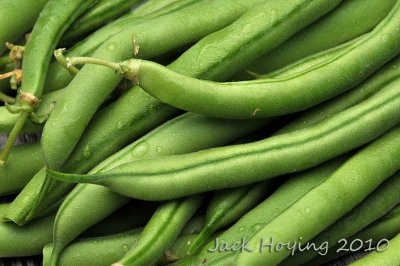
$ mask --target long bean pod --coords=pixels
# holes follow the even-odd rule
[[[370,33],[353,44],[336,58],[309,71],[301,72],[285,78],[269,79],[264,79],[253,81],[220,83],[200,80],[177,73],[155,63],[135,59],[115,65],[114,69],[119,70],[128,78],[136,80],[143,89],[161,101],[181,109],[210,116],[227,118],[244,119],[277,116],[300,111],[307,109],[342,93],[357,85],[368,77],[374,72],[396,56],[400,51],[400,41],[393,37],[400,31],[400,3],[398,3],[387,17]],[[382,44],[382,39],[386,40]]]
[[[240,186],[260,181],[280,175],[300,171],[317,165],[367,143],[376,138],[399,123],[399,114],[400,94],[397,88],[400,84],[398,79],[387,86],[372,97],[359,104],[310,127],[249,144],[236,145],[192,153],[180,156],[169,156],[164,158],[163,164],[151,159],[126,164],[107,172],[91,175],[70,175],[51,172],[51,176],[63,181],[81,183],[92,183],[106,186],[117,192],[131,197],[150,200],[159,200],[176,198],[206,191]]]
[[[397,173],[385,182],[358,206],[331,226],[324,231],[311,241],[313,243],[317,246],[321,246],[325,241],[330,247],[336,245],[342,239],[347,239],[373,222],[384,215],[400,203],[400,197],[398,194],[400,187],[400,173]],[[317,252],[310,250],[295,254],[295,256],[289,258],[279,265],[289,265],[293,266],[298,265],[302,265],[318,255]]]
[[[52,53],[56,46],[62,35],[78,16],[84,12],[95,0],[86,1],[82,0],[50,0],[45,6],[36,22],[32,32],[25,48],[24,54],[24,58],[22,66],[23,80],[20,90],[21,95],[18,100],[19,105],[16,107],[19,113],[19,117],[0,156],[0,164],[4,164],[7,160],[8,155],[18,134],[31,113],[36,109],[39,104],[42,94],[47,70],[47,66],[51,59]]]
[[[109,21],[120,16],[128,11],[132,6],[141,0],[106,0],[108,1],[102,0],[72,24],[70,28],[66,33],[61,40],[62,45],[73,43],[76,39],[85,34],[103,25]]]
[[[323,17],[290,38],[286,42],[275,49],[256,60],[254,65],[249,68],[250,71],[263,74],[269,73],[310,55],[317,53],[341,44],[368,32],[374,28],[380,21],[384,19],[397,1],[393,0],[383,2],[375,0],[351,0],[342,2],[339,6]]]
[[[181,154],[226,144],[260,127],[269,121],[238,121],[234,122],[227,120],[213,119],[198,115],[187,113],[172,120],[155,129],[130,145],[123,149],[100,164],[91,171],[91,173],[101,172],[131,161],[146,158],[151,158],[174,154]],[[112,192],[109,189],[98,186],[83,184],[77,186],[67,197],[58,212],[54,229],[54,249],[55,254],[60,253],[62,249],[82,232],[92,225],[104,218],[127,202],[129,198],[124,197]],[[80,217],[85,214],[85,223],[81,222]],[[97,210],[88,213],[87,208]],[[84,207],[80,202],[85,202]]]

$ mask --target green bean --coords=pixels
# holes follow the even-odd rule
[[[398,251],[400,244],[400,234],[384,245],[378,247],[376,251],[374,251],[366,256],[355,262],[349,265],[356,266],[372,266],[381,265],[392,266],[396,266],[400,264],[400,255]]]
[[[365,243],[360,250],[362,249],[369,250],[376,245],[394,237],[398,234],[400,227],[400,209],[398,205],[397,207],[392,210],[392,211],[355,235],[348,239],[347,238],[347,243],[352,243],[353,241],[357,241],[361,240]],[[331,261],[336,260],[342,256],[351,253],[350,251],[335,252],[338,250],[339,246],[334,246],[336,247],[331,248],[325,256],[320,256],[315,258],[308,263],[310,265],[323,265]]]
[[[51,229],[54,221],[55,215],[42,218],[29,224],[24,227],[20,227],[12,223],[0,222],[0,232],[1,236],[0,241],[0,258],[9,257],[16,257],[29,256],[41,254],[44,245],[52,241],[52,231]]]
[[[91,173],[95,173],[105,171],[134,160],[158,157],[173,154],[182,154],[207,148],[226,144],[260,127],[268,122],[264,120],[260,121],[234,121],[215,119],[188,113],[175,118],[152,131],[106,160],[91,171]],[[55,245],[54,250],[57,254],[61,252],[63,248],[89,226],[99,221],[120,207],[129,200],[128,198],[118,195],[103,187],[90,185],[79,185],[69,194],[60,208],[56,219],[54,233],[54,241]],[[85,223],[79,218],[85,215]],[[92,210],[89,215],[87,208]],[[84,207],[81,202],[85,202]]]
[[[70,44],[83,35],[105,24],[109,21],[117,18],[128,11],[132,6],[141,0],[101,0],[92,8],[72,24],[70,28],[66,33],[61,40],[61,44]]]
[[[257,230],[260,226],[267,224],[276,217],[288,208],[304,195],[323,182],[342,164],[346,157],[344,157],[330,161],[312,169],[299,173],[293,175],[269,197],[242,218],[231,228],[220,236],[217,237],[223,241],[220,243],[231,243],[250,238]],[[222,252],[210,253],[209,251],[205,251],[193,258],[188,258],[183,264],[188,261],[196,259],[205,256],[207,261],[215,256],[217,260],[220,257],[225,257],[226,253]],[[210,242],[207,248],[212,248],[218,239],[210,238],[213,239],[213,243]],[[236,233],[239,232],[239,237]],[[233,234],[232,238],[230,235]]]
[[[328,102],[311,109],[301,115],[278,131],[275,135],[282,134],[301,129],[319,122],[364,100],[383,87],[395,79],[399,77],[400,71],[398,66],[400,58],[396,58],[356,88],[345,94],[335,98]],[[220,217],[226,215],[225,211],[234,215],[236,208],[241,207],[245,210],[247,206],[248,210],[253,206],[245,201],[252,199],[250,202],[256,202],[263,193],[263,183],[250,186],[224,191],[216,195],[211,202],[207,213],[208,221],[199,237],[191,247],[190,253],[194,254],[204,241],[204,236],[207,236],[219,227],[217,222]],[[223,226],[228,223],[223,220],[220,221]],[[236,206],[232,210],[231,205]],[[296,67],[301,65],[299,62]],[[288,68],[287,71],[293,71]]]
[[[86,10],[95,0],[83,1],[85,0],[50,0],[43,9],[35,25],[25,48],[22,69],[24,78],[20,92],[20,96],[18,100],[19,105],[18,107],[19,117],[0,156],[0,165],[6,162],[10,151],[16,138],[29,116],[39,104],[42,94],[44,86],[44,82],[47,71],[47,66],[51,58],[51,53],[55,48],[62,35],[78,16]]]
[[[111,70],[103,67],[95,66],[85,66],[75,77],[68,87],[69,93],[62,98],[58,103],[45,126],[42,138],[42,144],[43,154],[48,165],[54,168],[60,168],[72,151],[90,120],[100,105],[119,82],[121,77]],[[136,29],[135,39],[140,48],[137,55],[141,58],[152,58],[187,44],[191,43],[212,32],[228,24],[244,12],[243,7],[239,0],[237,4],[233,3],[227,8],[219,8],[225,1],[201,2],[179,11],[156,18],[149,23],[139,24]],[[114,36],[94,53],[98,57],[108,59],[123,60],[132,56],[134,51],[131,46],[131,37],[123,31]],[[59,137],[63,139],[64,144],[60,153]],[[176,21],[185,18],[185,23],[176,23]],[[80,88],[78,95],[74,87]],[[191,16],[193,13],[199,14],[195,17]],[[180,38],[168,38],[173,35]],[[91,102],[81,101],[86,98]],[[64,138],[67,131],[68,138]],[[70,120],[73,116],[74,123]],[[86,86],[82,87],[83,82]]]
[[[156,63],[134,59],[120,64],[113,64],[112,68],[123,73],[126,77],[138,82],[142,89],[163,102],[181,109],[214,117],[242,119],[277,116],[304,110],[340,94],[360,83],[400,52],[400,41],[392,37],[399,30],[400,18],[398,14],[400,4],[399,2],[389,15],[369,34],[353,44],[335,59],[311,70],[281,79],[265,79],[252,82],[217,83],[210,81],[199,80],[176,73]],[[73,64],[86,61],[78,59],[72,60]],[[382,37],[386,40],[382,46]],[[332,79],[336,82],[326,82]]]
[[[295,172],[310,168],[371,141],[399,123],[399,115],[400,93],[397,88],[400,84],[399,80],[391,83],[374,96],[359,104],[310,127],[249,144],[237,145],[207,150],[189,154],[165,157],[161,165],[158,160],[144,160],[125,164],[107,172],[91,175],[79,175],[57,174],[50,170],[51,176],[63,181],[78,183],[91,183],[103,185],[121,194],[135,198],[151,200],[161,200],[177,198],[206,191],[240,186],[260,181],[283,174]],[[179,190],[173,189],[178,185],[183,188]]]
[[[89,166],[93,167],[93,160],[103,159],[110,154],[105,154],[111,149],[115,152],[128,142],[144,133],[172,117],[177,115],[178,111],[163,104],[153,98],[136,87],[135,89],[131,90],[105,112],[98,121],[93,123],[89,130],[95,134],[96,138],[83,138],[75,153],[70,156],[71,160],[81,160],[83,154],[87,157],[75,172],[82,171]],[[257,2],[238,0],[235,2],[224,0],[217,1],[203,1],[184,10],[187,13],[177,12],[183,15],[187,15],[191,16],[192,12],[187,11],[199,10],[210,8],[214,16],[219,15],[213,20],[209,20],[210,16],[210,12],[198,12],[204,15],[207,23],[201,26],[207,26],[205,30],[210,31],[219,27],[224,27],[246,11],[248,7]],[[176,70],[185,71],[189,70],[193,72],[198,76],[202,75],[207,77],[209,67],[213,66],[214,62],[209,60],[208,55],[218,48],[220,43],[224,43],[226,38],[218,33],[215,39],[213,34],[199,42],[182,56],[180,62],[176,62],[171,66]],[[27,215],[26,212],[31,206],[26,206],[26,202],[17,198],[18,203],[14,204],[15,208],[11,208],[11,212],[8,217],[20,224],[26,222]],[[219,52],[218,56],[222,60],[235,54],[235,57],[243,57],[249,55],[244,54],[245,49],[238,46],[230,49],[226,49],[224,53]],[[220,72],[216,71],[208,78],[221,79],[227,74],[221,63],[218,68]],[[57,196],[62,197],[71,186],[57,183],[50,190],[65,191]],[[31,201],[35,201],[37,188],[28,184],[31,195]],[[109,116],[112,120],[116,117],[120,118],[115,127],[110,127],[109,120],[102,120]],[[122,42],[125,47],[117,52],[125,51],[127,53],[132,53],[130,43]],[[103,88],[105,87],[105,82],[99,82],[98,77],[95,77],[95,83]],[[115,79],[115,75],[113,74],[106,79],[106,84]],[[141,104],[136,104],[137,109],[132,110],[132,100]],[[199,57],[199,51],[206,51],[210,51]],[[76,108],[81,99],[74,103],[74,111]],[[98,150],[101,145],[110,147]],[[108,49],[103,48],[103,52],[108,52]],[[120,37],[126,39],[126,36],[122,34]],[[76,123],[70,125],[72,130]],[[193,65],[198,67],[195,72]],[[253,59],[258,55],[252,54]],[[94,90],[93,83],[90,87]],[[211,27],[207,24],[212,22]],[[46,201],[51,203],[51,201],[46,199]],[[150,27],[154,28],[153,23]],[[94,149],[98,152],[93,153]],[[58,184],[60,187],[55,189]],[[224,11],[220,13],[220,9]],[[87,74],[91,74],[89,70]],[[218,7],[225,7],[222,9]]]
[[[195,254],[206,242],[212,234],[219,229],[236,221],[261,201],[267,194],[267,192],[272,192],[274,187],[272,182],[265,182],[252,186],[242,187],[216,193],[212,199],[207,209],[206,218],[206,223],[199,235],[193,242],[189,251],[189,254]]]
[[[58,266],[68,266],[72,265],[77,266],[92,266],[110,265],[115,261],[123,257],[129,249],[137,243],[141,233],[141,228],[127,232],[103,237],[82,239],[69,245],[61,256],[59,262]],[[172,247],[166,253],[161,262],[167,263],[177,259],[177,255],[185,255],[190,242],[196,235],[180,236],[175,243],[171,243]],[[50,256],[52,252],[52,245],[50,244],[45,246],[43,253],[43,265],[45,266],[50,265]]]
[[[159,260],[162,255],[178,236],[186,223],[197,210],[202,202],[203,196],[195,196],[182,200],[178,200],[164,203],[156,212],[143,230],[137,242],[118,262],[113,264],[114,266],[129,265],[151,265]]]
[[[0,13],[0,24],[2,27],[0,30],[0,55],[6,50],[5,43],[8,42],[15,42],[29,30],[32,28],[37,18],[48,0],[25,1],[23,0],[2,0],[1,3],[2,7]]]
[[[14,148],[10,155],[11,160],[9,164],[4,167],[0,168],[0,197],[13,194],[21,190],[25,186],[35,173],[43,167],[44,163],[41,156],[40,143],[34,143],[32,144],[26,144],[20,145]]]
[[[307,127],[315,124],[359,103],[369,98],[387,85],[400,77],[400,57],[397,57],[387,64],[362,83],[350,91],[335,98],[310,109],[301,114],[293,121],[280,130],[280,133],[287,133],[298,129]]]
[[[385,182],[358,206],[327,229],[310,242],[313,243],[317,246],[321,246],[324,242],[329,243],[328,246],[335,246],[342,239],[348,238],[350,237],[390,211],[395,206],[400,203],[400,195],[398,195],[398,191],[400,188],[400,173],[397,173]],[[298,265],[302,265],[318,255],[316,251],[310,250],[298,253],[284,261],[281,265],[289,265],[293,266]]]
[[[352,0],[342,2],[339,6],[326,15],[293,36],[280,46],[260,58],[250,67],[250,71],[257,73],[268,73],[290,64],[300,59],[333,47],[340,44],[348,41],[372,30],[389,12],[397,1],[391,0],[385,2],[374,0]]]
[[[397,145],[397,140],[400,135],[400,127],[396,127],[383,136],[366,147],[352,157],[323,183],[308,193],[279,216],[258,231],[249,241],[248,248],[256,250],[261,238],[271,238],[278,242],[287,243],[301,239],[305,242],[309,240],[349,211],[364,199],[386,179],[400,169],[400,161],[397,159],[400,152],[400,145]],[[236,261],[240,265],[275,265],[291,254],[289,250],[277,250],[271,252],[249,253],[247,252],[239,254]],[[298,224],[300,228],[288,225]]]
[[[172,3],[169,5],[160,7],[151,5],[152,1],[148,1],[140,7],[149,7],[142,11],[138,8],[135,12],[127,16],[117,20],[98,30],[68,50],[68,56],[89,56],[100,46],[110,38],[116,34],[126,29],[132,28],[132,32],[125,34],[130,35],[135,33],[136,26],[141,23],[143,23],[151,19],[186,7],[196,1],[194,0],[177,1],[175,0],[163,0],[163,4]],[[56,62],[54,62],[49,65],[48,73],[46,78],[45,87],[46,92],[57,90],[66,87],[73,77],[65,68]]]
[[[228,246],[242,237],[246,238],[246,249],[243,253],[209,252],[205,249],[197,256],[188,260],[185,265],[196,265],[201,261],[205,260],[211,265],[231,264],[248,265],[275,265],[289,255],[298,244],[309,240],[340,217],[350,210],[361,201],[381,183],[388,177],[398,170],[400,166],[396,155],[400,150],[396,142],[400,132],[400,128],[397,127],[362,150],[348,160],[324,181],[305,194],[277,216],[271,220],[260,217],[260,213],[268,212],[267,205],[268,199],[257,208],[246,215],[236,224],[218,238],[227,242]],[[290,243],[291,249],[283,250],[275,250],[277,243]],[[264,252],[259,251],[263,244],[272,243],[271,252],[264,246]],[[241,232],[247,230],[247,234]],[[241,226],[245,229],[240,230]]]

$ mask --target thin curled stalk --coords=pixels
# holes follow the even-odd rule
[[[12,97],[5,94],[4,93],[0,92],[0,101],[1,101],[8,104],[13,104],[15,103],[15,99]]]

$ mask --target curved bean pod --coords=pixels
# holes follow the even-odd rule
[[[43,154],[48,165],[53,168],[60,168],[71,153],[89,122],[99,106],[112,91],[121,79],[121,75],[115,75],[115,71],[99,66],[84,66],[68,86],[69,93],[63,97],[54,110],[46,124],[42,138],[42,144]],[[135,38],[140,48],[137,55],[141,58],[153,58],[167,52],[195,41],[210,33],[220,29],[230,23],[244,12],[242,0],[238,0],[227,7],[220,8],[225,1],[213,1],[201,2],[179,11],[156,18],[150,22],[137,25]],[[123,60],[132,56],[134,51],[131,46],[131,35],[127,36],[125,31],[114,36],[94,53],[98,58],[117,60]],[[185,19],[185,23],[177,23],[175,21]],[[62,148],[59,144],[61,138],[64,144]],[[90,99],[89,104],[81,99]],[[179,38],[168,38],[171,36],[179,36]],[[76,92],[75,87],[80,90],[78,95]],[[193,12],[199,15],[193,18]],[[68,138],[64,138],[67,131]],[[86,86],[82,87],[83,82]]]
[[[148,1],[137,9],[132,13],[109,24],[96,31],[83,40],[78,43],[68,50],[67,56],[88,56],[94,53],[94,51],[110,38],[120,32],[130,28],[131,32],[126,32],[126,35],[132,35],[135,33],[137,25],[145,22],[153,18],[172,12],[182,9],[197,1],[193,0],[180,1],[172,0],[162,0],[163,5],[156,5],[154,6],[152,1]],[[49,92],[66,87],[73,78],[73,76],[61,65],[56,62],[52,62],[49,67],[45,84],[45,91]]]
[[[269,239],[271,238],[280,243],[293,243],[298,240],[307,241],[309,240],[349,211],[364,199],[384,181],[400,169],[400,144],[398,141],[400,134],[400,127],[396,127],[380,138],[367,146],[353,156],[337,170],[323,183],[305,195],[280,215],[259,230],[249,241],[248,248],[252,250],[258,250],[261,239]],[[238,255],[235,261],[240,265],[276,265],[285,258],[290,255],[291,250],[274,250],[274,247],[272,253],[267,251],[258,253],[245,252]],[[288,226],[295,224],[302,225],[301,228],[294,226]]]
[[[44,245],[52,241],[52,230],[51,230],[54,220],[55,216],[53,215],[34,221],[28,225],[21,227],[12,223],[0,222],[0,232],[1,236],[0,241],[0,257],[19,257],[36,255],[41,254]]]
[[[114,266],[131,265],[131,266],[138,265],[151,265],[155,262],[157,262],[165,251],[176,239],[187,222],[194,214],[197,210],[202,202],[203,196],[196,196],[185,199],[164,203],[156,212],[144,228],[138,240],[137,244],[132,247],[118,262],[113,264]]]
[[[375,0],[353,0],[342,2],[339,6],[323,17],[296,34],[290,38],[284,43],[269,53],[259,58],[251,68],[250,66],[250,71],[257,73],[268,73],[283,67],[303,58],[341,44],[368,32],[374,28],[390,11],[396,2],[395,0],[391,0],[383,2]]]
[[[308,128],[277,136],[253,143],[212,149],[189,154],[165,157],[161,165],[158,160],[143,160],[126,164],[104,173],[91,175],[71,175],[58,173],[48,170],[51,176],[59,180],[68,182],[101,184],[121,194],[136,198],[151,200],[158,200],[171,199],[207,191],[240,186],[260,181],[283,174],[297,172],[317,165],[371,141],[396,125],[400,122],[400,93],[398,89],[400,80],[391,83],[374,96],[359,104]]]
[[[44,163],[41,156],[40,143],[33,143],[31,144],[26,144],[20,145],[14,148],[10,155],[10,163],[5,166],[0,168],[0,197],[10,195],[17,192],[21,190],[35,174],[39,170],[43,167]]]
[[[329,243],[330,247],[335,246],[342,239],[347,239],[373,222],[384,215],[400,203],[400,196],[398,192],[400,189],[400,173],[397,173],[386,181],[370,195],[359,205],[350,212],[321,233],[315,238],[310,241],[318,246],[325,242]],[[296,253],[295,256],[289,258],[279,265],[286,266],[291,266],[302,265],[318,255],[317,252],[310,250],[302,252]]]
[[[364,100],[377,91],[400,76],[399,66],[400,58],[397,58],[381,69],[367,80],[349,92],[345,94],[333,99],[328,102],[307,111],[288,124],[278,131],[275,135],[283,134],[304,128],[317,123]],[[191,246],[190,254],[193,254],[200,248],[207,237],[221,226],[228,224],[227,219],[222,218],[229,214],[238,214],[238,217],[242,217],[241,212],[234,211],[243,207],[242,211],[250,210],[253,206],[252,203],[256,203],[263,193],[263,183],[254,185],[248,187],[222,191],[217,193],[212,200],[207,211],[207,222],[199,236]],[[301,64],[296,64],[296,68],[301,66]],[[293,70],[287,67],[287,71],[293,71]],[[310,63],[306,58],[306,64]]]
[[[5,163],[16,138],[28,117],[38,106],[43,92],[44,84],[48,65],[52,56],[52,52],[55,48],[62,35],[78,16],[84,12],[96,0],[50,0],[45,6],[36,22],[29,39],[25,47],[24,58],[22,65],[23,81],[20,90],[21,95],[18,100],[20,111],[19,117],[0,156],[0,165]]]
[[[300,173],[294,174],[269,197],[248,213],[242,217],[239,221],[224,233],[214,239],[203,248],[202,252],[194,257],[189,257],[178,264],[184,265],[189,264],[194,261],[203,260],[210,261],[211,263],[215,260],[224,259],[228,256],[231,257],[232,253],[227,254],[223,251],[213,252],[209,252],[219,243],[225,243],[230,244],[241,240],[246,241],[259,230],[258,229],[267,224],[283,212],[311,190],[325,181],[344,161],[347,157],[343,157],[333,160],[314,168]]]
[[[173,154],[181,154],[226,144],[246,134],[247,134],[268,123],[266,120],[256,121],[232,121],[215,119],[193,114],[187,113],[176,118],[160,126],[98,165],[90,173],[96,173],[106,171],[125,163],[141,159],[158,157]],[[67,196],[59,210],[57,216],[54,229],[54,252],[60,253],[62,249],[88,227],[96,223],[107,216],[127,202],[129,198],[121,196],[103,187],[85,184],[87,185],[79,185]],[[81,215],[85,215],[85,224],[80,219]],[[91,209],[90,216],[87,212],[87,207]],[[80,203],[85,202],[84,206]]]
[[[352,45],[333,61],[323,64],[315,69],[286,78],[279,79],[267,79],[250,82],[218,83],[200,80],[176,73],[158,64],[134,59],[127,63],[129,70],[125,73],[126,77],[135,79],[144,90],[161,101],[181,109],[210,116],[237,119],[244,119],[277,116],[304,110],[340,94],[360,83],[400,52],[400,41],[392,37],[400,33],[400,4],[399,2],[389,15],[368,35]],[[326,82],[332,80],[336,82]],[[386,40],[383,44],[382,39]]]
[[[67,45],[72,43],[81,36],[105,24],[109,21],[117,18],[128,11],[132,6],[141,0],[103,0],[98,2],[95,6],[88,11],[72,24],[70,28],[66,33],[61,40],[62,45]]]

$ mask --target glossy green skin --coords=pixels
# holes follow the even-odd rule
[[[4,222],[0,222],[0,258],[11,257],[19,257],[36,255],[41,254],[44,245],[52,241],[52,228],[55,216],[53,215],[34,221],[28,225],[21,227],[12,223]]]
[[[228,243],[232,243],[238,241],[242,238],[249,239],[252,235],[256,233],[258,229],[267,224],[287,209],[303,196],[326,180],[344,161],[346,157],[330,161],[315,168],[293,175],[269,197],[243,217],[234,225],[224,233],[217,237],[220,238]],[[205,258],[207,261],[217,259],[215,260],[222,259],[231,255],[231,253],[227,254],[224,252],[211,253],[205,250],[214,246],[215,237],[202,251],[200,254],[194,257],[190,257],[178,264],[182,264],[189,263],[191,261],[198,261]]]
[[[72,265],[77,266],[104,266],[109,265],[123,257],[131,247],[133,247],[138,241],[141,233],[141,229],[137,229],[132,231],[124,233],[97,238],[82,239],[68,246],[60,258],[58,266],[68,266]],[[187,243],[193,240],[197,235],[188,235],[179,237],[176,242],[172,243],[170,248],[166,253],[162,259],[163,265],[167,262],[171,262],[177,259],[176,255],[185,255],[189,246]],[[46,245],[43,251],[43,265],[46,266],[50,265],[50,258],[52,250],[52,245]]]
[[[261,57],[249,68],[252,72],[264,74],[273,71],[307,56],[314,54],[341,44],[348,41],[373,29],[390,12],[397,0],[382,1],[376,0],[349,0],[342,2],[339,6],[323,17],[314,23],[310,25],[290,38],[283,44],[278,47],[271,52]]]
[[[397,57],[387,64],[371,76],[365,81],[350,91],[312,108],[301,114],[293,121],[280,130],[280,133],[286,133],[313,125],[325,119],[327,119],[333,115],[353,106],[369,98],[387,85],[400,77],[400,57]]]
[[[358,206],[334,224],[325,230],[310,242],[320,246],[323,242],[328,241],[330,247],[335,246],[342,239],[350,237],[364,228],[393,209],[396,205],[400,203],[400,196],[398,192],[400,189],[400,173],[397,173],[386,181]],[[317,252],[309,251],[305,251],[287,259],[281,265],[289,266],[302,265],[318,255]]]
[[[400,160],[398,160],[400,153],[400,143],[397,142],[400,135],[400,127],[397,127],[386,134],[363,149],[351,158],[337,170],[323,183],[305,195],[274,220],[259,230],[249,241],[248,247],[253,250],[257,250],[257,246],[261,238],[266,239],[272,237],[277,241],[281,241],[284,243],[297,240],[302,236],[303,241],[308,241],[345,214],[358,204],[372,192],[386,179],[400,169]],[[240,265],[276,265],[285,258],[290,255],[291,250],[278,252],[244,253],[239,254],[236,261]]]
[[[0,197],[10,195],[20,191],[29,181],[35,174],[39,170],[43,167],[44,163],[41,156],[41,151],[39,143],[33,143],[31,144],[24,144],[13,148],[10,155],[10,160],[8,164],[4,167],[0,168]]]
[[[326,119],[335,114],[359,103],[367,98],[394,80],[400,77],[400,58],[396,58],[364,82],[349,92],[333,99],[328,102],[308,110],[304,113],[278,131],[275,135],[283,134],[308,127]],[[246,212],[252,208],[254,204],[258,202],[263,195],[263,184],[258,184],[252,186],[217,192],[211,202],[207,211],[207,222],[203,231],[207,235],[239,218]],[[302,68],[301,64],[307,64],[311,63],[308,58],[295,64],[296,69]],[[293,68],[286,68],[286,71],[279,71],[282,75],[292,72]],[[324,58],[329,59],[329,56]]]
[[[163,104],[136,87],[130,90],[122,97],[99,115],[91,124],[83,136],[75,151],[70,157],[71,162],[76,161],[83,161],[78,165],[80,169],[73,169],[74,172],[84,172],[89,170],[102,160],[114,152],[116,152],[128,143],[176,115],[180,111]],[[44,179],[43,172],[35,176],[32,182],[28,183],[27,187],[23,192],[24,196],[18,197],[13,203],[7,217],[19,224],[24,224],[27,220],[27,216],[30,211],[32,204],[38,197],[38,187]],[[200,50],[210,49],[210,54],[224,39],[211,39],[207,37],[189,50],[183,57],[186,58],[180,63],[175,63],[172,67],[176,70],[185,71],[194,65],[206,67],[210,62],[206,53],[201,58],[198,54]],[[234,3],[229,0],[229,8],[224,8],[223,16],[219,19],[220,27],[224,27],[223,22],[228,24],[246,10],[244,9],[257,1],[238,1]],[[71,188],[70,184],[54,182],[50,190],[52,195],[45,198],[42,208],[53,205],[55,201],[60,200]],[[209,7],[227,6],[228,0],[224,1],[213,1]],[[130,42],[124,42],[125,50],[131,52],[131,47]],[[116,79],[114,73],[105,81],[106,83]],[[93,82],[101,80],[96,75],[90,76]],[[90,152],[90,156],[85,158],[85,151],[87,148]],[[116,124],[110,124],[116,117],[120,117]],[[109,70],[101,67],[97,68],[97,72]],[[231,53],[222,54],[221,61]],[[75,102],[73,110],[76,110],[77,104],[82,101]],[[204,74],[199,67],[198,76]],[[101,88],[105,88],[105,83],[101,82]],[[136,102],[134,109],[131,102]],[[76,167],[76,164],[71,163],[72,167]],[[111,153],[104,154],[104,150]],[[238,52],[237,56],[242,56]],[[80,86],[79,91],[83,90]],[[63,136],[63,144],[65,139]],[[62,147],[57,145],[58,148]]]
[[[387,178],[396,172],[400,167],[400,163],[397,156],[400,151],[400,146],[396,141],[400,134],[400,128],[397,127],[354,155],[335,171],[324,181],[306,193],[284,210],[281,214],[270,220],[260,217],[260,213],[265,213],[269,210],[262,205],[267,206],[268,199],[257,208],[249,213],[220,237],[230,243],[244,236],[248,242],[247,247],[254,252],[245,251],[241,253],[211,253],[207,251],[208,246],[197,256],[182,263],[181,265],[197,265],[206,258],[208,265],[276,265],[286,257],[290,255],[291,250],[285,250],[270,253],[267,249],[260,253],[258,252],[261,239],[267,239],[274,238],[274,243],[280,242],[284,243],[298,241],[301,237],[303,242],[309,240],[349,211],[366,197]],[[250,235],[239,232],[242,226],[251,233]]]
[[[144,265],[151,265],[159,260],[162,255],[171,245],[176,239],[185,225],[198,209],[203,199],[203,196],[196,196],[185,199],[168,202],[162,204],[144,228],[136,245],[130,249],[126,255],[117,262],[123,265],[139,266]]]
[[[366,99],[394,80],[400,77],[400,58],[396,58],[391,62],[386,65],[376,73],[364,82],[349,92],[335,98],[323,104],[310,109],[301,115],[278,131],[275,135],[283,134],[308,127],[328,118],[331,116],[355,105]],[[221,191],[216,193],[209,206],[207,212],[207,222],[203,230],[204,234],[207,235],[237,219],[244,215],[242,214],[252,209],[253,205],[257,203],[263,195],[263,183],[252,186]],[[312,61],[305,59],[294,65],[296,69],[302,68],[301,64],[308,64]],[[286,68],[286,71],[280,71],[280,74],[287,74],[295,70],[291,68]],[[199,237],[204,237],[201,233]],[[196,241],[201,241],[201,238]]]
[[[141,88],[161,101],[181,109],[209,116],[238,119],[244,119],[277,116],[302,111],[340,94],[360,83],[393,58],[400,52],[400,41],[395,36],[400,33],[400,4],[399,2],[386,19],[379,24],[372,32],[352,45],[335,59],[314,69],[283,78],[258,80],[251,82],[218,83],[196,79],[176,73],[160,65],[148,61],[136,62],[138,66],[137,77]]]
[[[117,85],[122,77],[110,69],[100,66],[89,65],[83,67],[68,86],[68,92],[58,103],[47,122],[43,132],[42,141],[43,154],[49,167],[59,169],[71,153],[94,114],[107,97]],[[226,8],[226,0],[201,2],[174,13],[168,14],[154,19],[148,23],[139,24],[135,30],[135,37],[140,48],[137,56],[141,58],[153,58],[195,41],[225,26],[230,23],[244,12],[246,6],[240,2],[248,3],[252,1],[237,0]],[[104,59],[121,61],[133,56],[132,41],[131,36],[124,31],[114,36],[95,52],[93,56]],[[179,36],[179,38],[168,38],[171,36]],[[186,23],[175,23],[182,20]],[[90,99],[90,101],[82,101],[82,99]],[[193,17],[193,13],[199,14]],[[62,140],[63,146],[59,145]]]
[[[377,245],[381,240],[386,239],[388,240],[395,237],[398,233],[400,228],[400,209],[398,205],[397,207],[392,210],[392,211],[355,235],[348,239],[348,243],[350,243],[354,240],[359,239],[363,240],[366,244],[362,247],[368,250],[369,244],[365,241],[372,240],[373,245]],[[340,247],[336,246],[330,249],[327,255],[322,257],[320,256],[312,260],[307,264],[312,265],[323,265],[331,261],[337,260],[339,257],[352,253],[350,252],[343,252],[337,253],[336,250]]]
[[[156,17],[179,10],[196,1],[194,0],[180,1],[176,2],[176,0],[163,0],[164,4],[172,3],[165,7],[153,6],[148,2],[139,7],[149,7],[145,9],[138,9],[134,12],[115,21],[94,32],[86,38],[75,45],[67,51],[67,56],[89,56],[100,46],[110,38],[116,34],[126,29],[132,28],[132,32],[128,35],[132,35],[135,31],[137,25]],[[57,62],[52,62],[49,67],[45,85],[45,91],[48,92],[60,89],[66,87],[73,78],[73,76],[61,65]]]
[[[212,147],[224,145],[242,136],[250,133],[263,125],[267,124],[268,120],[254,121],[234,121],[215,119],[206,117],[199,115],[187,113],[176,118],[160,126],[109,158],[92,170],[91,173],[106,171],[125,163],[141,159],[151,158],[174,154],[182,154]],[[104,187],[85,184],[77,186],[67,197],[60,208],[57,217],[54,230],[55,234],[54,242],[58,253],[65,246],[90,226],[98,222],[130,200],[130,199],[115,193]],[[15,209],[22,208],[17,205]],[[93,211],[87,212],[88,208]],[[84,206],[81,202],[85,202]]]
[[[130,8],[135,4],[142,0],[103,0],[98,3],[92,8],[71,25],[71,27],[62,38],[61,43],[65,45],[73,43],[83,35],[99,27],[129,11]]]
[[[396,266],[400,264],[400,255],[398,251],[400,246],[400,234],[391,240],[389,246],[385,251],[381,252],[374,251],[366,256],[355,262],[349,265],[354,266],[375,266],[379,265],[392,266]],[[383,245],[381,248],[384,249]]]
[[[1,7],[0,14],[0,24],[2,27],[0,30],[0,54],[6,51],[5,43],[10,42],[12,43],[16,41],[31,29],[40,13],[43,8],[48,1],[49,0],[34,0],[30,1],[20,0],[1,0],[0,3]]]
[[[25,47],[24,58],[22,66],[23,76],[23,80],[21,88],[21,92],[30,93],[39,98],[42,94],[48,66],[54,51],[62,35],[78,16],[84,12],[96,0],[91,0],[87,1],[83,0],[50,0],[46,5],[37,20],[30,36],[30,38]]]
[[[45,94],[42,99],[40,106],[36,109],[35,113],[40,116],[46,116],[51,112],[55,105],[57,101],[61,98],[65,91],[64,90],[61,90],[46,94]],[[19,116],[18,114],[11,114],[3,105],[0,109],[0,133],[9,133],[12,129],[16,122]],[[28,120],[25,124],[22,133],[40,133],[43,127],[43,124],[34,123],[33,121]]]
[[[126,164],[104,173],[85,176],[86,175],[51,174],[57,179],[69,182],[101,184],[121,194],[136,198],[151,200],[162,200],[175,198],[212,190],[241,186],[285,174],[300,171],[317,165],[367,143],[376,138],[400,122],[400,93],[398,89],[400,81],[396,80],[388,85],[374,96],[359,104],[310,127],[249,144],[237,145],[212,149],[189,154],[165,157],[161,165],[158,160],[143,160]],[[183,189],[176,191],[176,185]]]

